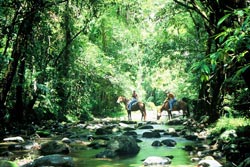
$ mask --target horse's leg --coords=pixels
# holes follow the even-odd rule
[[[159,112],[159,110],[157,110],[157,120],[159,120],[161,116],[162,111],[162,107]]]
[[[146,109],[144,109],[143,113],[144,111],[144,121],[146,121]]]
[[[143,121],[144,115],[143,110],[140,110],[142,116],[141,117],[141,121]]]
[[[142,122],[143,120],[146,121],[146,111],[147,110],[144,109],[140,110],[142,115],[141,120]]]
[[[128,119],[129,121],[132,120],[131,117],[131,111],[129,110],[127,110],[128,115]]]
[[[132,121],[131,110],[129,113],[130,120]]]
[[[172,114],[171,110],[167,110],[168,112],[168,117],[170,121],[172,118]]]
[[[157,108],[157,117],[156,117],[158,121],[160,118],[160,113]]]
[[[146,121],[146,111],[145,104],[143,102],[142,112],[144,117],[144,121]]]

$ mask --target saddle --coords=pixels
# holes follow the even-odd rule
[[[131,107],[130,107],[132,110],[133,106],[135,106],[138,102],[139,101],[134,101],[136,102],[131,103]],[[129,105],[127,106],[128,108],[129,110]]]
[[[178,101],[176,99],[172,102],[173,104],[172,103],[173,107],[179,106],[178,105]],[[167,100],[164,102],[164,106],[167,102],[168,106],[170,102],[168,101],[170,100]]]
[[[138,101],[134,102],[130,105],[132,106],[136,105],[138,102]]]

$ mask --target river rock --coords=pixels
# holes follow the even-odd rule
[[[169,128],[168,127],[167,132],[171,134],[172,133],[176,133],[176,130],[173,128]]]
[[[159,141],[157,140],[155,141],[150,145],[153,146],[157,147],[162,146],[162,143]]]
[[[189,151],[194,151],[195,149],[195,147],[191,145],[186,145],[186,147],[185,145],[183,149],[186,151],[191,152]]]
[[[8,150],[14,151],[15,150],[23,150],[23,146],[20,144],[12,144],[8,146]]]
[[[207,167],[205,166],[210,167],[222,167],[222,165],[212,157],[210,156],[206,156],[208,157],[204,157],[200,162],[199,160],[198,167]]]
[[[186,138],[188,140],[195,141],[199,138],[195,135],[191,134],[192,135],[185,135],[184,138]]]
[[[99,149],[101,147],[106,147],[108,142],[105,140],[104,140],[98,139],[100,140],[96,140],[92,141],[89,145],[88,143],[88,147],[92,147],[94,149]]]
[[[34,160],[33,162],[26,164],[20,167],[38,167],[45,166],[62,167],[72,167],[74,166],[73,159],[72,157],[60,155],[58,154],[52,154],[54,155],[50,155],[39,157],[39,158]]]
[[[132,131],[136,129],[132,127],[124,127],[126,128],[121,128],[125,131]]]
[[[114,158],[118,155],[117,154],[116,152],[112,150],[107,149],[103,151],[95,155],[97,156],[94,157],[99,158]]]
[[[139,129],[153,129],[155,128],[151,125],[143,125],[139,127],[137,128]]]
[[[28,141],[22,144],[22,148],[25,150],[38,149],[40,148],[40,145],[36,142],[30,141]]]
[[[61,140],[63,143],[69,144],[72,143],[72,140],[68,138],[66,138],[66,137]]]
[[[4,138],[3,141],[8,142],[24,142],[24,139],[22,137],[18,136],[16,137],[12,137]]]
[[[135,138],[134,138],[130,136],[115,136],[108,144],[107,149],[115,151],[118,155],[133,155],[137,154],[140,150],[140,148],[137,143]]]
[[[130,125],[120,122],[118,125],[120,126],[120,128],[124,130],[129,129],[129,130],[132,129],[134,130],[135,128]]]
[[[169,120],[167,124],[170,125],[179,125],[183,124],[183,121],[178,118],[174,118],[176,119]]]
[[[53,141],[49,141],[51,142],[44,143],[41,145],[41,149],[40,150],[43,155],[56,154],[67,154],[71,151],[70,150],[67,144],[61,142]]]
[[[149,156],[151,157],[147,157],[143,162],[144,166],[160,165],[167,165],[171,164],[171,159],[167,157],[155,156]]]
[[[233,138],[236,138],[237,137],[236,130],[232,129],[231,130],[227,130],[223,132],[220,136],[220,139],[226,142]]]
[[[175,141],[171,139],[164,139],[166,140],[162,140],[161,143],[169,147],[173,147],[177,144],[176,141]]]
[[[114,133],[111,131],[113,130],[106,127],[101,127],[103,128],[98,128],[95,133],[97,135],[108,135]]]
[[[149,138],[160,138],[161,136],[159,132],[144,132],[142,135],[142,137]]]
[[[123,133],[123,135],[128,136],[130,136],[137,137],[137,133],[134,131],[127,131]]]
[[[5,152],[1,152],[0,155],[1,156],[5,157],[9,157],[14,155],[15,154],[10,151],[3,151]],[[0,164],[0,166],[1,166],[1,165]]]

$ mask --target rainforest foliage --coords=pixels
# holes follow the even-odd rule
[[[238,1],[234,0],[110,0],[0,0],[0,117],[1,123],[12,122],[29,122],[50,119],[56,119],[62,121],[87,120],[95,117],[118,116],[124,109],[115,102],[119,95],[131,96],[132,90],[137,90],[140,100],[147,102],[147,106],[159,106],[165,98],[164,90],[169,90],[175,93],[177,99],[183,98],[187,99],[197,117],[204,115],[209,116],[209,121],[213,122],[226,113],[232,116],[239,116],[248,117],[250,101],[249,97],[250,81],[250,14],[249,1],[243,0]]]

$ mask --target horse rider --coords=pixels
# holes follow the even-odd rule
[[[132,98],[129,103],[128,106],[128,110],[131,110],[132,105],[138,101],[138,96],[135,90],[134,90],[132,94]]]
[[[167,100],[169,104],[169,110],[172,111],[173,107],[173,106],[176,101],[174,94],[169,91],[166,91],[167,97],[165,101],[164,100],[164,104]]]

